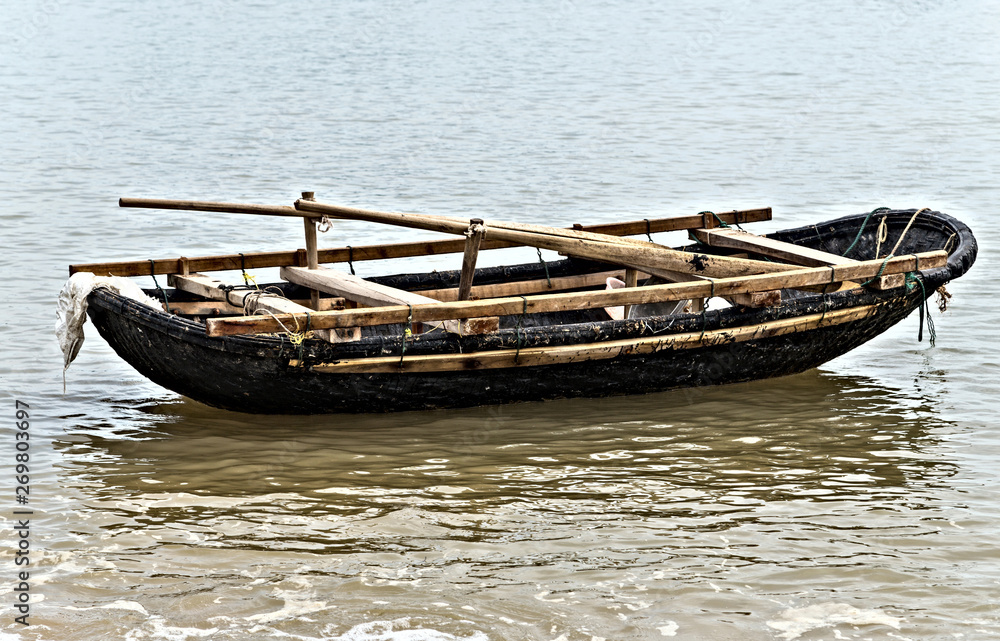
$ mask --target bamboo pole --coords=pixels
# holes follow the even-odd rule
[[[496,226],[487,220],[486,227],[486,238],[506,241],[634,268],[654,274],[663,270],[713,277],[729,277],[765,273],[785,272],[796,268],[786,265],[673,250],[653,243],[631,240],[625,243],[618,239],[582,231],[533,226],[534,230],[517,229],[509,223],[501,223],[507,227]],[[466,231],[468,223],[456,218],[358,209],[299,199],[295,204],[297,209],[327,216],[346,218],[460,235]]]
[[[947,252],[941,250],[883,260],[864,261],[852,264],[815,268],[807,268],[785,272],[715,280],[711,282],[699,281],[580,293],[547,294],[525,298],[519,297],[421,305],[320,312],[311,315],[311,326],[318,329],[376,325],[393,323],[437,321],[492,316],[513,315],[653,303],[674,300],[705,298],[826,284],[833,282],[866,280],[878,273],[889,274],[941,267],[947,263]],[[206,320],[206,332],[210,336],[280,332],[279,320],[287,324],[294,321],[293,317],[279,315],[275,317],[247,317]]]
[[[464,241],[447,239],[374,245],[320,249],[317,254],[320,263],[356,262],[464,252]],[[254,269],[297,265],[295,250],[193,257],[188,259],[191,271],[200,273],[242,269]],[[701,224],[701,217],[689,215],[653,219],[579,226],[581,230],[619,236],[682,230],[696,227]],[[126,277],[150,275],[151,267],[149,260],[133,260],[69,265],[69,275],[79,272]],[[130,198],[124,206],[157,208],[154,203],[179,203],[185,205],[172,208],[187,210],[207,210],[200,205],[215,207],[206,211],[229,211],[219,208],[230,206],[224,203],[201,203],[194,201],[160,201],[152,199]],[[771,220],[771,208],[747,209],[717,214],[726,222],[743,224]],[[166,258],[153,260],[152,271],[157,275],[181,272],[179,258]],[[513,243],[486,239],[480,246],[481,251],[519,246]],[[260,213],[248,209],[261,208],[296,211],[292,208],[230,204],[237,213]],[[296,212],[274,214],[296,216]]]
[[[174,210],[201,211],[223,213],[236,213],[292,217],[321,218],[321,216],[298,210],[293,207],[235,203],[144,198],[122,197],[119,201],[119,206],[125,208],[142,208]]]

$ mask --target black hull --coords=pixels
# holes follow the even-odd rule
[[[89,315],[101,334],[121,357],[152,381],[195,400],[234,411],[277,414],[368,413],[471,406],[572,397],[603,397],[754,380],[802,372],[842,355],[887,330],[916,309],[939,286],[964,274],[975,259],[977,243],[966,226],[953,218],[934,212],[920,216],[897,255],[951,247],[947,267],[920,272],[925,285],[878,291],[864,289],[826,294],[789,296],[780,307],[763,309],[730,308],[706,313],[610,322],[581,312],[575,323],[551,326],[542,319],[520,331],[513,327],[517,318],[503,318],[500,332],[484,336],[419,335],[407,342],[406,355],[470,353],[476,351],[562,345],[588,345],[605,341],[736,328],[865,306],[876,308],[870,316],[841,324],[756,340],[562,364],[443,372],[374,374],[340,374],[311,371],[307,365],[341,359],[399,355],[402,345],[398,326],[355,342],[335,345],[312,339],[297,347],[282,339],[263,337],[207,338],[202,324],[157,311],[103,289],[90,296]],[[777,238],[834,253],[844,253],[857,233],[864,216],[855,216],[772,235]],[[434,278],[434,286],[451,284],[457,273],[373,278],[405,289]],[[477,271],[477,282],[502,281],[513,271],[529,275],[541,269],[538,264]],[[863,259],[874,256],[876,222],[872,222],[848,256]],[[913,211],[890,213],[888,247],[892,247]],[[550,272],[571,273],[593,267],[569,259],[549,266]],[[307,367],[289,366],[289,361],[304,361]]]

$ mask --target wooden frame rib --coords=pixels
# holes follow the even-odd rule
[[[625,339],[591,344],[488,351],[464,354],[445,354],[379,357],[347,360],[309,365],[309,370],[316,373],[346,374],[423,373],[546,366],[653,354],[666,350],[689,349],[772,338],[856,321],[875,314],[878,306],[870,305],[788,319],[750,326],[702,332],[691,332],[666,336]],[[301,361],[291,360],[288,364],[294,368],[304,365]]]

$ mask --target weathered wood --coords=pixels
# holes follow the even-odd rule
[[[257,290],[241,289],[227,291],[222,288],[230,285],[215,278],[201,274],[170,274],[168,278],[168,284],[176,289],[199,295],[214,301],[219,301],[236,308],[242,313],[246,300],[249,296],[255,296],[254,305],[256,309],[284,315],[291,314],[284,322],[287,327],[298,328],[301,321],[303,327],[314,310],[285,298]],[[324,328],[313,328],[315,336],[331,342],[338,342],[360,338],[360,331],[356,328],[343,332],[338,330],[328,331]],[[279,325],[275,332],[285,331]]]
[[[313,219],[303,219],[305,236],[306,264],[307,268],[311,270],[316,270],[319,266],[317,251],[317,236],[316,223]],[[319,291],[315,289],[310,289],[310,307],[315,310],[319,305]]]
[[[701,242],[710,246],[748,251],[794,264],[814,267],[854,263],[858,261],[834,254],[735,229],[694,229],[690,232]],[[882,277],[871,285],[877,289],[887,289],[901,286],[906,278],[901,274]]]
[[[459,300],[466,300],[470,297],[479,250],[485,232],[482,219],[472,219],[466,234],[465,244],[458,297]]]
[[[437,372],[506,368],[529,367],[612,359],[620,357],[656,353],[672,349],[690,349],[724,343],[728,344],[763,339],[838,325],[862,319],[876,313],[878,307],[871,305],[827,312],[749,326],[702,332],[693,332],[671,335],[616,340],[590,344],[528,348],[517,350],[499,350],[460,354],[445,354],[405,356],[402,360],[397,356],[349,359],[331,363],[312,364],[309,368],[314,372],[337,374],[356,373]],[[290,366],[301,366],[300,361],[291,361]]]
[[[722,297],[732,304],[755,308],[781,305],[780,291],[771,291],[753,292],[742,294],[734,294]],[[711,283],[713,279],[701,276],[670,271],[664,271],[657,274],[657,275],[671,282],[690,282],[699,281]],[[696,312],[702,311],[707,303],[707,299],[696,299],[691,302],[691,311]]]
[[[448,239],[410,242],[324,249],[318,251],[319,263],[339,263],[351,260],[357,262],[464,252],[464,241]],[[297,250],[206,256],[189,259],[191,272],[205,272],[276,267],[297,264]],[[149,276],[151,266],[149,260],[135,260],[71,265],[68,273],[87,272],[99,275],[130,276]],[[582,230],[618,236],[646,233],[647,221],[629,221],[625,222],[581,226]],[[667,218],[649,219],[649,227],[652,233],[699,227],[701,218],[697,216],[680,216]],[[748,223],[772,219],[770,208],[728,212],[718,215],[729,223]],[[153,260],[153,274],[160,275],[181,272],[176,258]],[[515,243],[485,239],[480,246],[480,251],[519,246]],[[126,199],[148,201],[151,199]],[[175,201],[185,203],[190,201]]]
[[[298,210],[293,207],[236,203],[231,203],[166,199],[140,198],[123,197],[119,199],[119,206],[125,208],[142,208],[172,210],[198,211],[222,213],[234,213],[306,218],[321,218],[321,216]]]
[[[244,314],[244,309],[230,304],[224,301],[210,300],[197,300],[195,301],[170,301],[170,309],[177,314],[187,316],[208,316],[233,315],[240,316]],[[344,308],[344,299],[327,297],[320,299],[319,311],[327,311]],[[294,303],[309,309],[310,299],[289,299]]]
[[[495,284],[473,286],[471,290],[471,297],[476,299],[497,298],[544,292],[555,292],[567,290],[602,286],[608,277],[622,278],[625,274],[622,269],[602,272],[571,276],[508,282]],[[418,290],[418,293],[441,302],[449,302],[458,301],[458,288],[445,288],[430,290]]]
[[[432,304],[439,304],[436,300],[423,295],[367,281],[359,277],[323,267],[315,269],[305,269],[291,266],[281,268],[280,273],[281,277],[290,282],[357,302],[368,307],[376,307],[406,305],[414,306]],[[445,330],[458,333],[462,331],[460,323],[456,320],[448,320],[443,323],[435,323],[432,327],[443,326]],[[489,324],[480,323],[469,325],[470,331]]]
[[[313,327],[325,328],[362,326],[404,322],[411,311],[414,321],[425,322],[489,316],[518,315],[525,311],[535,313],[639,304],[740,294],[853,280],[864,281],[882,269],[888,274],[909,272],[918,268],[933,269],[947,264],[947,254],[944,250],[897,257],[886,261],[877,260],[839,266],[803,269],[775,274],[763,274],[739,278],[717,279],[713,285],[702,282],[679,283],[593,292],[545,294],[528,298],[508,298],[419,305],[410,308],[397,306],[370,310],[363,309],[313,313]],[[229,319],[209,319],[206,324],[207,335],[216,336],[273,332],[277,324],[273,318],[233,318]]]
[[[636,287],[638,282],[638,270],[631,268],[627,268],[625,271],[623,281],[626,287]],[[623,317],[628,319],[632,305],[627,305],[623,307]]]
[[[657,270],[669,270],[715,277],[727,277],[786,271],[792,268],[786,265],[679,251],[642,241],[619,242],[612,238],[588,232],[544,227],[550,232],[528,231],[498,227],[487,221],[486,226],[486,237],[554,251],[639,269],[655,274]],[[358,209],[299,199],[295,204],[296,208],[319,214],[453,234],[463,234],[468,226],[465,222],[457,218]]]

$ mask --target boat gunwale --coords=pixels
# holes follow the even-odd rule
[[[879,291],[863,288],[825,294],[804,294],[785,301],[779,307],[749,310],[734,307],[702,313],[603,321],[564,325],[501,330],[492,334],[457,338],[449,334],[415,336],[407,340],[406,351],[411,354],[476,351],[513,345],[512,339],[527,346],[552,345],[555,332],[571,339],[566,344],[591,344],[623,337],[635,337],[660,333],[669,334],[687,331],[696,326],[714,330],[772,321],[810,313],[820,300],[827,311],[875,303],[899,297],[901,288]],[[240,336],[208,337],[203,323],[150,308],[107,290],[96,290],[91,296],[103,306],[114,306],[150,327],[216,350],[242,353],[262,358],[288,357],[293,348],[284,336]],[[949,230],[959,238],[948,258],[946,266],[921,272],[922,278],[934,289],[964,273],[971,265],[977,250],[975,239],[964,223],[939,212],[927,212],[914,228],[931,227],[939,232]],[[305,340],[309,359],[354,358],[400,353],[401,335],[387,336],[370,336],[348,343],[329,344],[319,340]],[[835,229],[865,216],[859,214],[773,233],[768,236],[803,244],[811,238],[821,237],[820,226]],[[892,226],[908,220],[915,210],[898,210],[885,213]],[[590,340],[574,339],[573,334],[580,336],[589,334]],[[876,224],[869,224],[873,233]]]

